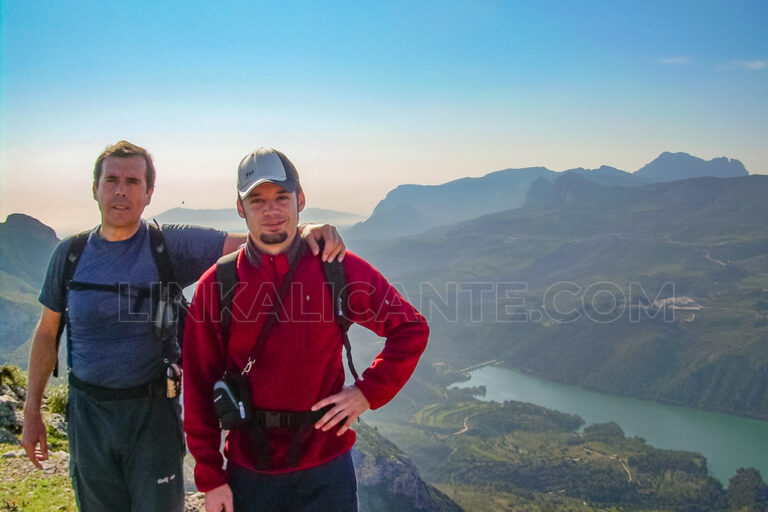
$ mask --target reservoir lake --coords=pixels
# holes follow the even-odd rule
[[[485,385],[487,392],[483,400],[502,402],[508,400],[533,403],[544,407],[581,416],[587,425],[612,421],[620,425],[628,437],[641,436],[653,447],[700,452],[706,457],[710,474],[718,479],[726,486],[739,467],[754,467],[760,471],[764,479],[768,477],[768,422],[619,396],[584,389],[577,386],[562,384],[514,369],[497,366],[486,366],[470,372],[470,380],[453,385],[461,388]]]

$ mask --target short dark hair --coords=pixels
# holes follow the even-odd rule
[[[146,163],[146,175],[147,191],[151,190],[154,186],[156,174],[155,168],[150,154],[143,148],[124,140],[122,140],[112,145],[107,146],[97,159],[94,167],[93,176],[94,183],[98,184],[101,175],[103,162],[106,158],[111,157],[127,158],[135,156],[141,156]]]

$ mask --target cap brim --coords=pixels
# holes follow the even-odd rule
[[[245,199],[255,188],[264,183],[272,183],[281,187],[287,191],[291,193],[295,192],[299,184],[294,180],[288,180],[280,181],[269,179],[263,178],[265,179],[260,179],[251,184],[246,188],[239,191],[240,199]]]

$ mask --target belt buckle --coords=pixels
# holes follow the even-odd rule
[[[265,427],[270,428],[281,427],[282,422],[280,413],[274,412],[265,412]]]

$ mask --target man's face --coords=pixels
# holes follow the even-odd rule
[[[102,163],[102,170],[98,183],[93,183],[93,194],[98,203],[102,219],[102,227],[109,229],[128,229],[138,226],[142,214],[146,206],[150,203],[152,194],[154,189],[147,190],[146,175],[146,162],[140,155],[131,157],[108,157]]]
[[[305,198],[303,192],[292,193],[273,183],[263,183],[255,188],[247,197],[237,203],[238,212],[246,221],[251,236],[258,246],[272,253],[281,251],[288,247],[297,231],[299,212],[305,207]]]

